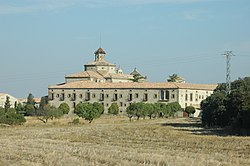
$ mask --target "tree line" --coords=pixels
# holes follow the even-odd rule
[[[213,94],[209,97],[202,101],[201,106],[203,111],[202,116],[202,123],[204,126],[213,127],[215,126],[222,127],[230,126],[234,128],[241,129],[245,129],[250,130],[250,77],[246,77],[244,78],[240,78],[236,80],[231,83],[231,90],[230,94],[226,93],[226,84],[224,83],[220,84],[215,90]]]
[[[10,124],[11,125],[22,124],[26,122],[24,116],[36,116],[38,120],[39,120],[46,124],[50,120],[62,117],[64,114],[68,114],[70,110],[69,104],[65,103],[61,103],[59,107],[57,108],[48,104],[48,101],[46,97],[42,97],[40,103],[39,107],[37,107],[33,95],[29,94],[27,98],[27,102],[24,104],[18,103],[15,104],[14,108],[10,108],[10,104],[9,97],[6,97],[5,108],[0,108],[0,123]],[[179,111],[183,111],[183,110],[178,102],[171,103],[167,104],[161,103],[155,103],[155,104],[139,102],[140,103],[133,103],[127,107],[126,112],[130,120],[135,116],[138,120],[141,118],[146,119],[144,118],[149,117],[150,119],[158,117],[173,117]],[[94,102],[96,103],[78,103],[74,111],[75,114],[91,123],[95,119],[100,117],[104,112],[104,106],[100,103]],[[112,103],[108,109],[108,113],[114,115],[119,114],[119,107],[117,103]]]
[[[126,108],[126,112],[130,120],[134,117],[136,117],[138,121],[141,118],[145,119],[147,117],[151,118],[150,119],[158,117],[173,117],[179,111],[183,111],[183,110],[178,102],[168,103],[170,104],[160,103],[146,103],[141,102],[137,103],[133,103],[129,106]]]

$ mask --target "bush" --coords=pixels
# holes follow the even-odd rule
[[[19,114],[17,114],[15,109],[11,108],[13,109],[10,109],[5,113],[4,114],[0,108],[0,123],[12,125],[20,125],[26,122],[26,120],[23,115]]]
[[[194,114],[196,110],[195,109],[193,106],[188,106],[185,108],[185,112],[189,114],[187,115]]]
[[[110,114],[117,115],[119,112],[119,107],[117,103],[112,103],[110,107],[108,109],[108,113]]]
[[[68,104],[66,103],[61,103],[63,104],[59,104],[61,105],[57,108],[63,112],[63,114],[68,114],[70,110],[70,108]]]

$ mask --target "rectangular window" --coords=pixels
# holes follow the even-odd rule
[[[176,98],[175,97],[175,94],[172,94],[172,99]]]
[[[93,92],[92,97],[93,98],[97,97],[96,96]]]
[[[137,92],[135,95],[135,98],[139,98],[139,94]]]
[[[76,103],[74,101],[73,103],[73,107],[75,110],[76,106]]]
[[[114,96],[113,100],[116,101],[118,100],[118,94],[114,94]]]
[[[145,101],[148,101],[148,94],[146,92],[143,97],[144,102]]]
[[[86,95],[85,100],[88,101],[90,100],[90,92],[87,92]]]
[[[123,105],[123,103],[121,101],[120,104],[121,108]]]
[[[156,93],[155,95],[154,93],[154,97],[156,100],[158,95]]]
[[[167,89],[165,92],[165,99],[168,100],[169,100],[169,91]]]
[[[164,100],[165,95],[165,91],[161,90],[161,95],[160,99],[163,100]]]
[[[104,93],[101,93],[100,96],[100,101],[104,101]]]
[[[61,93],[60,100],[63,101],[64,101],[65,96],[64,93]]]
[[[188,94],[185,94],[185,101],[188,101]]]
[[[123,98],[123,96],[124,95],[120,94],[120,98]]]
[[[106,94],[106,98],[109,98],[109,94]]]
[[[194,94],[190,93],[190,101],[193,101],[193,95]]]
[[[50,100],[54,100],[54,95],[55,94],[51,93],[50,98]]]
[[[129,94],[128,99],[130,101],[132,101],[132,94]]]
[[[74,101],[76,100],[76,94],[74,93],[73,92],[71,100]]]

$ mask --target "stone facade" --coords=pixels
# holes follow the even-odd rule
[[[57,107],[64,102],[68,104],[72,113],[78,103],[85,102],[98,102],[103,104],[106,112],[112,103],[117,103],[121,113],[125,113],[127,107],[132,103],[136,102],[157,103],[157,102],[164,103],[179,102],[182,108],[184,108],[191,105],[197,108],[200,108],[200,102],[207,97],[212,94],[217,85],[201,84],[194,84],[170,82],[154,83],[150,82],[146,82],[146,77],[137,82],[132,82],[133,74],[142,76],[136,69],[130,74],[124,74],[120,68],[116,70],[115,65],[111,64],[105,60],[105,52],[100,47],[95,53],[95,61],[86,65],[85,66],[85,71],[65,76],[65,83],[53,86],[49,86],[48,91],[49,103]]]

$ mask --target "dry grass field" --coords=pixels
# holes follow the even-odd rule
[[[105,116],[89,124],[81,119],[81,124],[77,125],[68,124],[73,118],[66,118],[58,120],[49,121],[46,125],[34,118],[27,119],[27,123],[22,126],[8,127],[0,126],[0,165],[6,166],[11,165],[15,165],[20,166],[25,165],[56,165],[60,166],[93,165],[120,165],[124,166],[139,165],[167,165],[172,166],[185,165],[189,166],[192,165],[211,166],[220,165],[243,165],[250,166],[250,137],[229,136],[219,132],[206,130],[200,127],[197,119],[160,119],[148,120],[150,119],[129,122],[128,117],[117,117]]]

